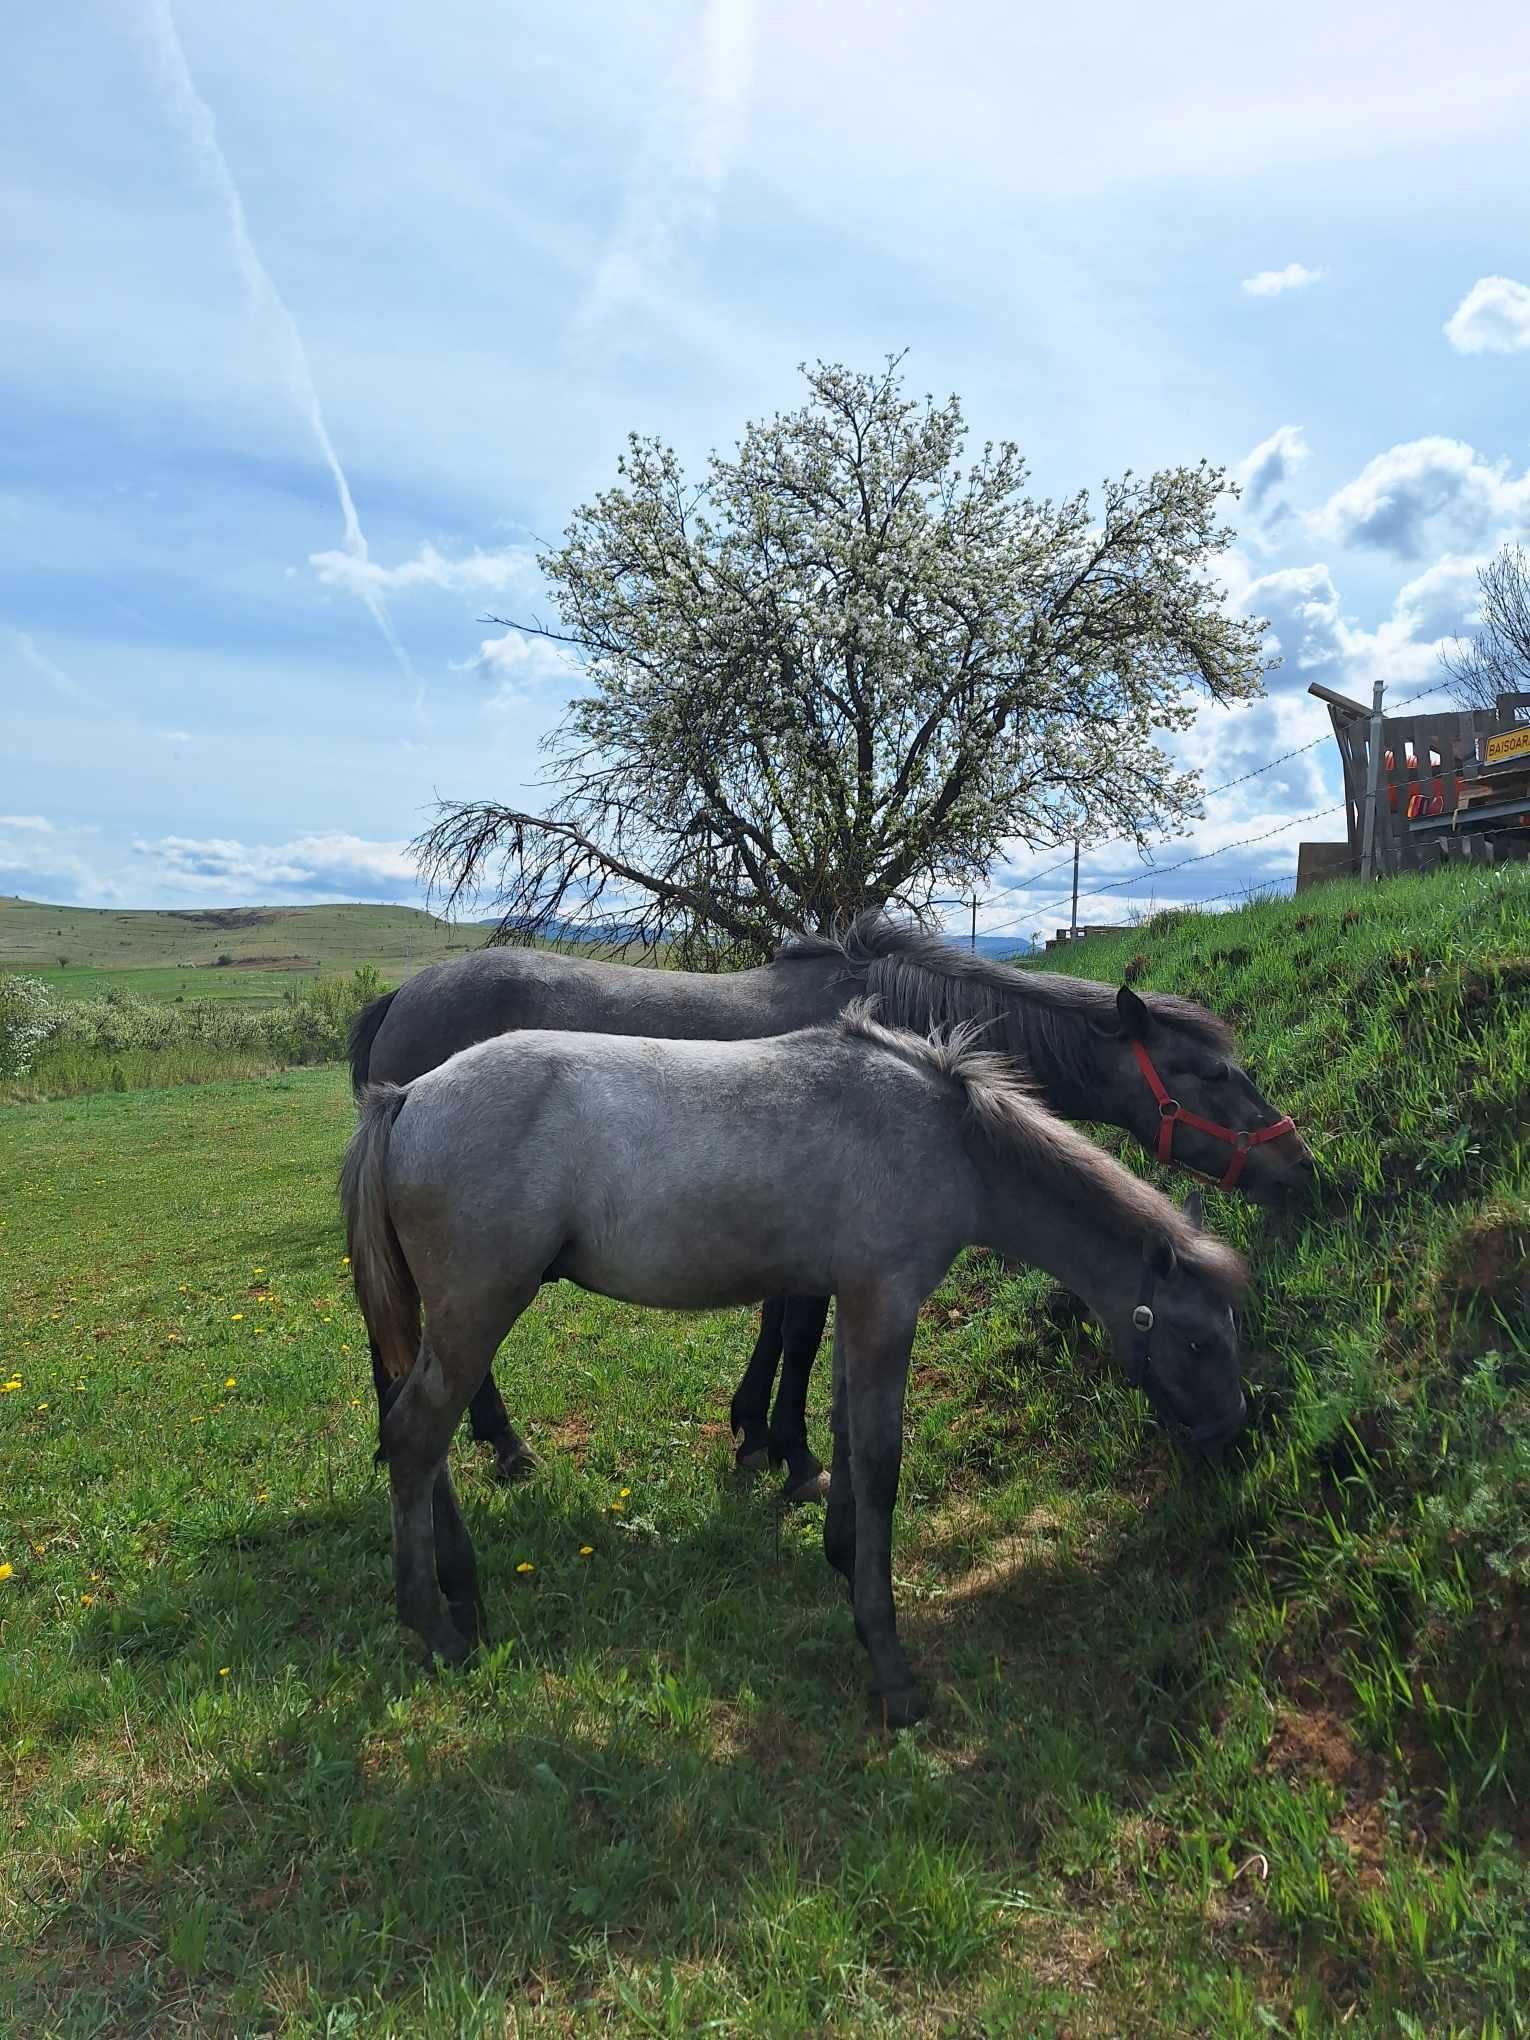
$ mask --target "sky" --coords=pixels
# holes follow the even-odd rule
[[[751,420],[797,403],[804,359],[871,367],[903,347],[912,388],[961,395],[974,436],[1018,440],[1040,495],[1207,456],[1245,483],[1222,573],[1232,604],[1271,621],[1267,698],[1203,716],[1181,749],[1214,786],[1328,730],[1310,680],[1366,700],[1379,674],[1396,700],[1438,680],[1438,646],[1472,625],[1478,566],[1530,527],[1530,14],[1507,0],[1243,11],[1196,0],[1038,11],[1004,4],[705,0],[547,7],[292,0],[84,0],[18,14],[6,31],[10,94],[0,151],[0,891],[77,905],[167,906],[421,897],[406,845],[440,797],[538,803],[539,743],[570,695],[568,665],[482,621],[488,612],[547,613],[536,554],[614,473],[628,431],[662,435],[693,469]],[[1290,877],[1301,836],[1342,834],[1342,817],[1283,827],[1339,797],[1331,740],[1207,803],[1207,819],[1152,860],[1202,862],[1155,878],[1118,845],[1085,852],[1082,919],[1109,919]],[[980,926],[1000,932],[1056,922],[1050,853],[1013,845],[996,867]]]

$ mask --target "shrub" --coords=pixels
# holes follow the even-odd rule
[[[0,974],[0,1077],[11,1078],[23,1076],[29,1071],[34,1053],[49,1038],[53,1025],[47,990],[40,980],[12,973]]]

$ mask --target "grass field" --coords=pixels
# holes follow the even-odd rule
[[[0,2025],[24,2035],[737,2033],[1491,2035],[1529,2032],[1530,1324],[1530,889],[1515,870],[1322,893],[1085,945],[1072,967],[1194,994],[1236,1019],[1261,1082],[1308,1129],[1326,1172],[1322,1211],[1287,1229],[1213,1195],[1213,1223],[1252,1252],[1256,1279],[1244,1326],[1255,1421],[1222,1470],[1183,1466],[1049,1285],[965,1262],[924,1314],[894,1569],[908,1644],[937,1687],[932,1721],[889,1743],[865,1711],[863,1660],[807,1513],[783,1519],[733,1477],[722,1419],[751,1331],[744,1316],[682,1320],[551,1290],[516,1331],[501,1366],[507,1398],[544,1456],[533,1485],[498,1492],[465,1442],[459,1469],[497,1643],[468,1672],[426,1680],[393,1623],[384,1482],[374,1470],[364,1337],[347,1290],[331,1182],[351,1109],[338,1071],[12,1107],[0,1113],[0,1262],[16,1386],[0,1406],[0,1763],[9,1828],[0,1885]]]
[[[92,996],[103,973],[110,988],[126,971],[144,996],[228,996],[274,998],[283,987],[318,972],[336,973],[370,961],[391,984],[431,962],[481,943],[485,930],[447,923],[415,908],[361,905],[211,909],[199,912],[68,908],[0,896],[0,967],[42,976],[59,997]]]

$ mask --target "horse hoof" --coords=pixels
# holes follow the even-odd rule
[[[784,1504],[794,1506],[828,1502],[831,1485],[831,1475],[827,1469],[819,1468],[816,1472],[806,1476],[801,1480],[789,1484],[783,1489],[781,1498]]]
[[[735,1466],[739,1472],[754,1473],[766,1470],[770,1462],[769,1454],[766,1446],[747,1448],[741,1447],[736,1450]]]
[[[502,1448],[497,1452],[493,1473],[494,1480],[504,1484],[514,1484],[532,1480],[538,1469],[538,1459],[528,1446],[521,1444],[512,1448]]]
[[[872,1690],[872,1705],[879,1714],[885,1728],[890,1731],[908,1727],[925,1718],[929,1710],[929,1703],[921,1687],[915,1681],[885,1693]]]

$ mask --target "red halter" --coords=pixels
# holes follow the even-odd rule
[[[1159,1107],[1160,1117],[1157,1157],[1163,1163],[1173,1162],[1174,1127],[1180,1123],[1233,1146],[1234,1153],[1223,1176],[1218,1181],[1218,1187],[1227,1190],[1235,1188],[1241,1178],[1249,1151],[1255,1147],[1296,1131],[1295,1122],[1287,1115],[1267,1127],[1251,1132],[1234,1130],[1185,1110],[1169,1093],[1158,1073],[1145,1046],[1135,1039],[1130,1045],[1144,1077]]]

